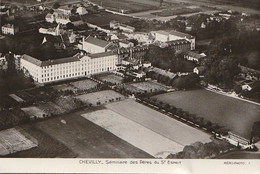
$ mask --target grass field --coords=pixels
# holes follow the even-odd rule
[[[131,120],[120,115],[115,112],[108,109],[104,109],[82,115],[82,116],[92,122],[98,125],[112,133],[118,137],[126,141],[153,156],[157,158],[163,158],[167,157],[171,153],[176,153],[182,151],[184,146],[181,145],[157,133],[152,130],[145,127]]]
[[[4,156],[5,155],[14,153],[25,150],[30,149],[37,146],[37,142],[34,142],[24,136],[24,135],[14,128],[10,128],[12,129],[8,129],[0,131],[0,156]]]
[[[233,98],[222,95],[203,89],[196,89],[198,90],[184,91],[180,91],[154,96],[156,98],[160,101],[173,105],[178,108],[182,108],[185,111],[187,111],[192,114],[195,114],[208,120],[214,123],[218,123],[222,126],[224,126],[234,132],[246,138],[250,138],[251,129],[254,122],[260,120],[260,106],[243,101]]]
[[[111,103],[106,105],[107,108],[145,127],[152,130],[157,133],[164,136],[169,139],[183,146],[188,145],[197,141],[204,142],[210,142],[210,135],[203,132],[171,118],[163,114],[145,106],[131,99],[127,99],[119,102]]]
[[[102,91],[86,94],[76,96],[76,98],[83,102],[87,104],[91,103],[93,105],[97,105],[97,102],[100,102],[100,104],[104,104],[112,101],[116,101],[117,98],[120,98],[120,100],[125,98],[124,96],[114,91],[110,90],[105,90],[103,91]]]
[[[83,114],[104,108],[92,108],[93,110],[88,109],[52,118],[28,125],[23,125],[22,128],[32,136],[39,141],[39,147],[26,151],[11,155],[10,157],[62,157],[97,158],[151,158],[152,156],[133,146],[100,127],[94,124],[81,116]],[[66,124],[62,123],[62,120],[66,122]]]
[[[120,76],[112,73],[104,73],[100,74],[94,75],[96,76],[94,77],[101,81],[106,82],[108,82],[114,84],[121,84],[123,80],[123,77]]]
[[[97,82],[93,82],[95,81],[88,79],[84,79],[86,80],[75,81],[77,82],[71,82],[70,84],[75,87],[80,91],[83,91],[92,89],[96,87],[97,86]]]

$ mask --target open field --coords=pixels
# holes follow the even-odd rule
[[[120,87],[124,87],[126,90],[131,92],[132,93],[150,93],[154,92],[167,91],[168,89],[165,85],[152,81],[147,81],[145,82],[141,82],[125,84],[122,86]]]
[[[77,88],[73,86],[72,86],[69,84],[62,84],[58,85],[55,85],[51,87],[56,90],[61,92],[62,90],[62,92],[67,91],[71,91],[76,92],[77,90]]]
[[[94,75],[96,76],[94,77],[101,81],[106,82],[108,82],[114,84],[121,84],[123,80],[123,77],[115,74],[113,73],[104,73],[100,74]]]
[[[153,81],[148,81],[144,82],[140,82],[131,84],[131,86],[133,86],[144,91],[151,92],[163,91],[167,91],[168,88],[166,86]]]
[[[149,0],[140,0],[142,1],[134,0],[119,0],[121,1],[115,0],[89,0],[92,2],[96,4],[101,5],[106,8],[110,10],[118,11],[119,12],[122,10],[124,10],[124,12],[128,13],[132,12],[149,10],[158,8],[159,6],[159,1]]]
[[[110,90],[106,90],[102,91],[86,94],[76,96],[76,98],[83,102],[83,103],[87,104],[91,103],[93,105],[97,105],[97,102],[99,102],[99,104],[104,104],[112,101],[116,101],[116,99],[120,98],[120,100],[125,98],[124,96],[114,91]]]
[[[46,112],[43,111],[37,107],[33,106],[29,106],[31,107],[25,107],[20,109],[22,110],[27,114],[28,114],[30,118],[34,118],[35,117],[39,118],[43,118],[44,115],[47,115]]]
[[[70,84],[78,89],[79,91],[83,91],[92,89],[96,87],[97,86],[97,82],[94,81],[89,79],[84,79],[86,80],[75,81],[77,82],[71,82]]]
[[[0,131],[0,156],[3,156],[9,154],[15,153],[21,151],[27,150],[37,146],[37,142],[34,142],[24,136],[24,135],[14,128],[10,128],[12,129],[8,129]]]
[[[254,122],[260,120],[260,106],[250,103],[233,98],[222,95],[203,89],[196,89],[198,90],[184,91],[180,91],[159,95],[152,97],[158,99],[158,100],[168,104],[173,105],[178,108],[182,108],[185,111],[187,111],[192,114],[195,114],[208,120],[214,123],[219,123],[219,125],[224,126],[239,135],[249,139],[250,138],[251,130]]]
[[[145,106],[131,99],[126,100],[114,103],[107,104],[106,107],[111,110],[147,128],[152,130],[157,133],[183,146],[192,144],[197,141],[204,142],[210,142],[210,135],[206,133],[180,122],[165,115],[152,109]]]
[[[88,109],[52,118],[28,125],[22,125],[23,129],[36,139],[37,139],[39,143],[39,147],[26,151],[12,155],[11,157],[64,157],[95,158],[149,158],[153,157],[146,153],[124,141],[107,131],[84,118],[80,115],[95,111],[95,109],[105,109],[103,108],[92,108],[92,110]]]
[[[108,109],[104,109],[81,115],[84,116],[83,117],[107,130],[115,135],[120,138],[126,141],[153,156],[157,158],[163,158],[167,157],[171,153],[176,153],[182,151],[184,146],[181,145],[159,134],[154,132],[154,131],[143,126],[120,115],[115,112]]]

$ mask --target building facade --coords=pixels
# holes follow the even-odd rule
[[[56,81],[88,76],[92,74],[116,70],[118,62],[118,56],[111,52],[102,52],[104,53],[89,54],[79,53],[74,56],[60,59],[49,60],[43,61],[39,60],[28,55],[24,55],[21,59],[21,68],[26,74],[31,76],[36,82],[43,83],[47,83]]]
[[[2,33],[8,35],[14,35],[19,32],[19,28],[16,27],[12,24],[5,24],[7,25],[2,26]]]

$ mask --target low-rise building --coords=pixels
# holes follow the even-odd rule
[[[125,48],[134,47],[134,43],[131,42],[127,40],[121,40],[117,43],[119,43],[119,47],[122,48],[122,47]]]
[[[188,51],[184,53],[184,58],[190,61],[198,62],[202,59],[206,57],[207,56],[203,53],[200,54],[195,52],[189,51]]]
[[[2,53],[0,53],[0,70],[6,70],[8,67],[8,63],[5,57],[5,55],[4,57]]]
[[[84,15],[88,13],[88,11],[83,7],[79,7],[76,9],[76,13],[78,13],[80,15]]]
[[[161,30],[157,31],[152,31],[151,33],[153,36],[155,40],[155,41],[164,42],[174,41],[177,40],[184,39],[190,42],[190,46],[191,50],[195,50],[195,37],[190,35],[186,33],[179,32],[174,30],[168,31]]]
[[[89,53],[100,53],[104,52],[111,51],[117,48],[117,47],[114,43],[110,42],[95,38],[91,36],[86,37],[88,38],[83,38],[82,44],[83,46],[83,50]]]
[[[2,26],[1,30],[2,28],[2,33],[8,35],[14,35],[18,33],[19,32],[19,28],[15,26],[13,25],[15,24],[7,24],[3,26]]]
[[[52,28],[43,28],[43,27],[39,29],[39,33],[46,34],[51,34],[49,35],[57,36],[61,34],[62,29],[60,28],[60,24],[57,25],[59,26]]]
[[[24,55],[21,59],[21,68],[26,74],[31,75],[34,80],[39,83],[46,83],[75,78],[86,76],[88,76],[92,74],[110,71],[113,71],[117,69],[116,65],[118,64],[118,57],[115,53],[109,52],[102,52],[104,53],[89,54],[79,53],[72,57],[68,57],[59,59],[53,59],[42,61],[33,57],[28,55]]]
[[[118,29],[128,33],[132,33],[136,30],[135,29],[134,27],[119,23],[118,21],[111,21],[110,24],[110,28],[114,29]]]
[[[187,51],[191,49],[191,46],[190,42],[184,39],[179,39],[181,40],[168,41],[165,46],[170,47],[174,49],[175,49],[176,52],[181,51]]]

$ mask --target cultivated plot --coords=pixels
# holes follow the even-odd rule
[[[187,111],[192,114],[196,114],[197,116],[202,117],[214,123],[218,123],[219,125],[224,126],[234,132],[246,138],[250,139],[251,130],[254,122],[260,120],[260,106],[233,98],[216,93],[203,89],[197,89],[199,90],[184,91],[180,91],[158,95],[153,97],[163,102],[174,106],[178,108],[182,108],[185,111]]]
[[[33,142],[24,136],[24,135],[14,128],[10,128],[12,129],[5,129],[7,130],[0,131],[0,156],[3,156],[9,154],[15,153],[21,151],[27,150],[37,146],[37,142]]]
[[[108,109],[103,109],[105,110],[100,110],[82,115],[83,117],[105,129],[122,139],[126,141],[136,147],[140,149],[157,158],[163,158],[167,157],[170,153],[176,153],[182,150],[184,146],[177,143],[155,132],[154,131],[143,126],[138,123],[126,118],[115,112]]]
[[[113,101],[120,100],[125,98],[124,96],[112,90],[105,90],[103,91],[102,91],[86,94],[76,96],[76,98],[83,102],[87,104],[91,103],[93,105],[99,105],[96,103],[103,104]]]
[[[94,81],[89,79],[84,79],[86,80],[75,81],[77,82],[71,82],[70,84],[78,89],[78,90],[83,91],[92,89],[96,87],[98,83]]]
[[[183,123],[169,117],[161,113],[134,101],[133,99],[129,99],[115,103],[111,103],[105,106],[109,109],[117,113],[148,128],[159,134],[164,136],[173,141],[184,146],[189,145],[198,141],[203,143],[210,142],[210,135],[195,128],[189,126]]]
[[[141,82],[130,84],[133,86],[141,90],[149,92],[165,91],[167,91],[168,88],[165,86],[156,82],[150,81],[146,81],[148,82]]]
[[[95,76],[98,80],[105,82],[108,82],[114,84],[121,84],[123,80],[123,77],[120,76],[112,73],[101,73],[103,74],[99,74]]]

